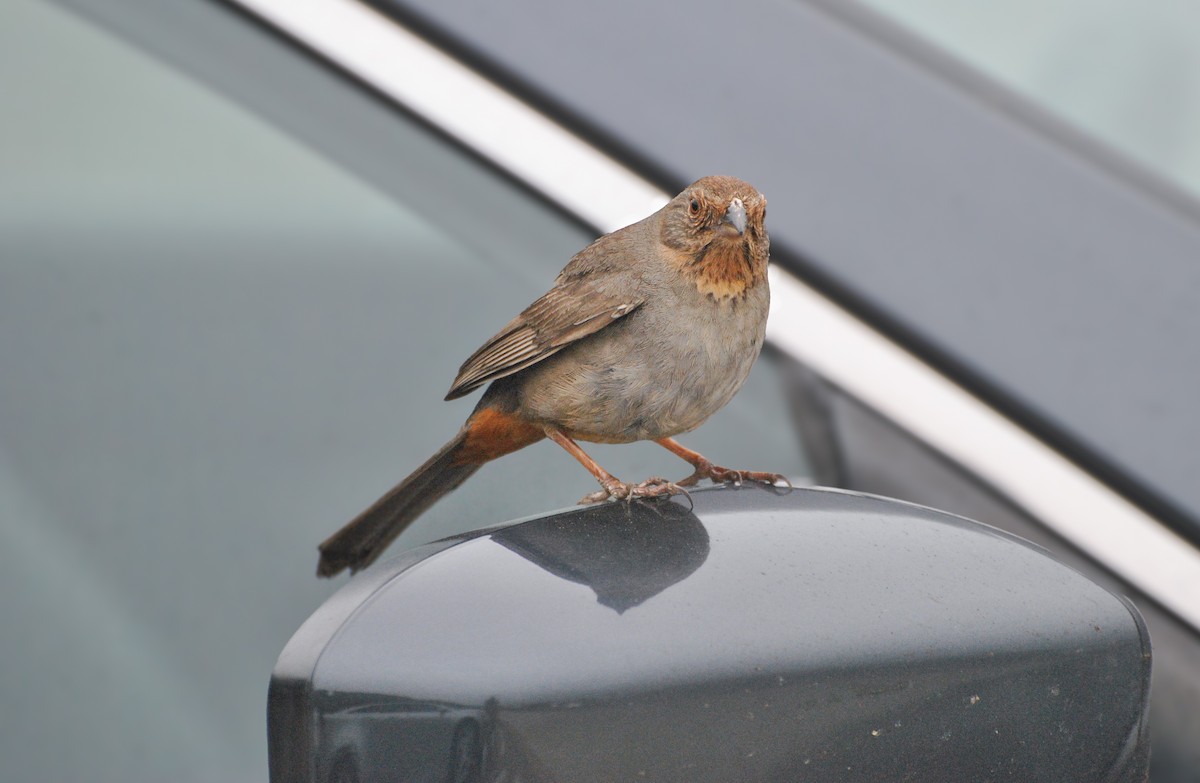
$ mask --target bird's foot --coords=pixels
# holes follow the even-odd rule
[[[599,503],[611,499],[631,501],[635,498],[667,497],[677,494],[687,494],[686,490],[678,484],[659,477],[652,477],[638,484],[628,484],[615,479],[608,481],[601,480],[602,489],[589,494],[580,499],[579,504],[583,505]]]
[[[731,483],[737,486],[747,482],[760,483],[775,487],[785,487],[789,490],[793,489],[793,485],[786,476],[776,473],[730,469],[715,465],[705,460],[699,464],[691,475],[677,482],[678,486],[682,487],[695,486],[701,480],[706,478],[712,480],[716,484]]]

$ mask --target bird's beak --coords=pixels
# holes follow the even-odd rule
[[[740,235],[744,233],[746,227],[747,217],[744,205],[740,198],[733,198],[724,215],[722,223],[731,226]]]

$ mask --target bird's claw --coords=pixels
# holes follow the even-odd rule
[[[680,486],[661,477],[652,477],[631,488],[631,497],[668,497],[675,494],[687,494]]]
[[[613,497],[607,490],[600,490],[588,494],[582,497],[578,502],[579,505],[590,505],[606,501]]]
[[[577,502],[581,505],[595,504],[611,500],[624,500],[631,501],[636,498],[668,497],[680,493],[692,499],[686,488],[695,486],[703,479],[709,479],[716,484],[732,484],[737,487],[747,482],[765,484],[772,487],[784,487],[789,491],[795,488],[787,477],[778,473],[729,469],[705,461],[691,475],[674,483],[660,477],[652,477],[638,484],[628,484],[615,479],[601,482],[602,489],[584,496]]]
[[[760,483],[775,487],[782,486],[789,490],[794,488],[790,480],[784,475],[777,473],[729,469],[705,461],[699,465],[691,475],[677,482],[679,486],[695,486],[701,480],[706,478],[711,480],[714,484],[722,484],[731,483],[735,486],[740,486],[746,482]]]
[[[678,483],[672,482],[660,477],[652,477],[636,485],[614,480],[610,482],[601,481],[602,489],[584,496],[579,502],[580,506],[603,502],[611,499],[631,501],[636,498],[668,497],[677,494],[689,494]]]

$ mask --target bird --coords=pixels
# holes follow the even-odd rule
[[[746,181],[730,176],[706,176],[689,185],[659,210],[637,222],[600,237],[571,258],[548,290],[464,361],[445,398],[453,401],[487,384],[485,392],[457,434],[421,466],[319,546],[318,577],[331,577],[348,568],[353,573],[371,564],[411,522],[488,462],[545,439],[552,440],[580,462],[602,487],[579,502],[662,497],[680,493],[699,482],[789,484],[783,474],[722,468],[674,439],[696,428],[730,401],[746,379],[763,346],[770,299],[767,271],[770,249],[765,223],[767,199]],[[577,442],[624,443],[654,441],[693,466],[693,473],[675,483],[656,476],[636,484],[623,482],[596,463]]]

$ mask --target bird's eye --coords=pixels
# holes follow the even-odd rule
[[[689,208],[690,214],[697,215],[700,211],[700,203],[697,199],[693,198],[690,203]]]

